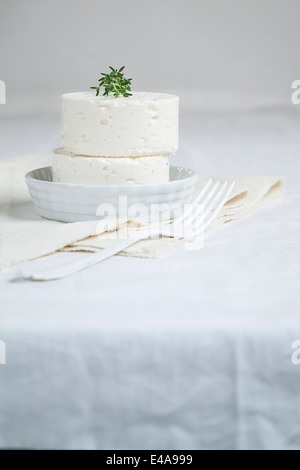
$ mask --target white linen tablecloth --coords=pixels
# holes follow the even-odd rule
[[[300,166],[300,114],[297,106],[287,105],[253,110],[191,111],[182,113],[180,151],[173,161],[207,174],[271,174],[286,177],[285,197],[277,203],[240,222],[225,227],[207,236],[202,250],[190,252],[183,250],[158,260],[118,257],[61,281],[47,283],[11,282],[9,271],[0,275],[0,339],[6,343],[6,365],[0,365],[0,448],[125,449],[300,449],[300,366],[292,363],[292,343],[300,338],[299,306]],[[45,153],[58,145],[59,119],[48,117],[0,121],[0,158],[20,154],[20,142],[14,143],[14,123],[23,130],[24,152]],[[62,253],[66,257],[78,254]]]

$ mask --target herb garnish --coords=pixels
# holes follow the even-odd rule
[[[97,90],[96,96],[99,96],[100,88],[104,86],[104,91],[103,95],[108,95],[112,93],[116,97],[122,95],[125,97],[132,96],[131,92],[131,79],[125,79],[123,72],[125,65],[119,69],[115,69],[110,66],[111,72],[108,74],[101,73],[103,77],[99,79],[99,85],[91,87],[89,88]]]

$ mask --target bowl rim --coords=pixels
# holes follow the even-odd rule
[[[131,190],[128,188],[143,188],[147,189],[171,187],[189,179],[193,179],[197,180],[198,176],[193,170],[179,166],[175,166],[171,165],[169,169],[174,168],[178,171],[182,171],[183,170],[191,173],[181,179],[174,180],[162,183],[141,184],[133,185],[90,185],[84,184],[64,183],[60,182],[48,181],[36,178],[31,174],[34,172],[40,170],[47,170],[52,169],[52,166],[48,166],[40,168],[33,169],[26,173],[25,177],[26,183],[32,182],[36,184],[56,185],[61,188],[68,188],[73,189],[77,188],[92,189],[103,189],[111,188],[116,190],[121,188],[122,189],[127,188],[125,189]]]

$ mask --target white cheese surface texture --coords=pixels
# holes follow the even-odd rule
[[[62,96],[62,145],[67,152],[75,155],[120,157],[164,155],[174,154],[178,147],[179,96],[161,93],[135,92],[129,97],[96,96],[95,92],[83,92],[70,93]]]
[[[163,183],[169,181],[169,156],[153,156],[131,157],[114,158],[110,157],[90,157],[69,155],[62,149],[56,149],[53,154],[52,159],[53,181],[65,183],[95,185],[123,185],[146,184]]]

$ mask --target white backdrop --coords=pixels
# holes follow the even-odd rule
[[[99,74],[110,66],[126,66],[127,73],[134,78],[132,87],[136,90],[173,91],[181,94],[186,90],[227,90],[274,95],[286,99],[291,96],[291,82],[299,77],[299,64],[297,58],[297,46],[300,42],[300,30],[299,26],[300,0],[153,0],[146,2],[139,0],[53,0],[49,2],[37,0],[0,0],[0,78],[7,83],[7,108],[0,113],[9,112],[12,106],[18,111],[25,107],[32,112],[32,93],[40,100],[35,106],[58,110],[60,93],[86,89],[97,82]]]
[[[297,46],[300,41],[300,0],[50,0],[0,0],[0,78],[7,84],[7,105],[0,105],[0,159],[28,153],[47,154],[60,144],[60,95],[65,92],[87,89],[109,65],[125,65],[135,90],[172,91],[181,96],[180,149],[172,161],[203,174],[255,174],[284,176],[287,190],[281,201],[238,224],[230,224],[206,238],[203,249],[198,252],[178,252],[159,261],[117,257],[58,283],[10,282],[10,272],[0,274],[0,339],[7,343],[7,365],[0,367],[0,448],[217,449],[300,449],[300,368],[292,363],[292,342],[299,339],[300,219],[299,159],[300,137],[299,129],[300,107],[291,103],[291,82],[300,77]],[[9,211],[4,201],[0,201],[0,209]],[[192,103],[196,91],[195,109],[187,109]]]

